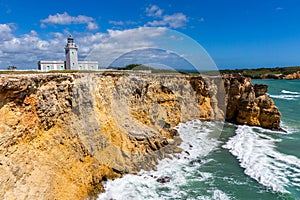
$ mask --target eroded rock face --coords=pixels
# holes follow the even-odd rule
[[[119,177],[126,173],[135,173],[142,169],[150,169],[155,167],[158,159],[164,158],[167,154],[181,151],[176,147],[181,143],[177,131],[172,128],[179,123],[194,119],[209,120],[226,120],[243,124],[255,125],[273,129],[279,129],[280,113],[266,93],[267,87],[262,85],[252,86],[250,80],[243,77],[205,78],[198,76],[177,75],[173,76],[164,75],[111,73],[83,74],[61,74],[4,76],[0,78],[0,199],[82,199],[96,194],[102,191],[102,181]]]
[[[251,79],[240,76],[236,77],[233,77],[227,74],[224,78],[225,85],[227,97],[227,105],[226,120],[229,121],[240,124],[244,124],[256,126],[260,126],[264,128],[275,130],[280,130],[280,119],[281,115],[278,109],[274,104],[273,100],[266,94],[267,90],[267,85],[257,84],[253,86],[251,83]]]

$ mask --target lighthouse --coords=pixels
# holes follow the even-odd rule
[[[66,68],[67,70],[74,69],[78,69],[78,48],[74,42],[74,40],[72,36],[70,34],[69,37],[67,39],[67,43],[65,47],[66,63]]]
[[[61,70],[82,70],[93,71],[98,70],[98,62],[96,61],[78,61],[78,49],[71,34],[67,39],[67,43],[64,48],[65,50],[66,61],[48,61],[42,60],[38,61],[38,69],[42,71]]]

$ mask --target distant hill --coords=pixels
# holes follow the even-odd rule
[[[282,79],[286,76],[297,72],[300,71],[300,66],[294,66],[292,67],[280,67],[270,68],[266,68],[246,69],[248,68],[242,69],[236,69],[232,70],[228,69],[216,71],[212,71],[202,72],[202,74],[210,75],[227,74],[231,74],[235,75],[237,74],[241,74],[246,77],[250,77],[254,79],[260,79],[264,78],[275,79]]]
[[[163,68],[165,69],[155,68],[151,66],[147,66],[142,64],[130,64],[128,65],[123,68],[116,68],[119,70],[124,70],[141,71],[150,71],[152,73],[182,73],[184,72],[177,71],[173,69],[169,69]]]

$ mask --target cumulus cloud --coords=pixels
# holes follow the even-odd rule
[[[93,30],[98,29],[98,26],[94,18],[83,15],[74,16],[70,16],[67,12],[61,13],[63,14],[58,13],[54,15],[49,15],[46,19],[42,19],[41,22],[41,27],[46,27],[47,24],[52,25],[58,24],[59,25],[79,24],[86,24],[88,30]]]
[[[173,28],[180,28],[185,27],[186,23],[189,21],[186,15],[182,13],[175,13],[170,15],[168,14],[164,14],[162,9],[155,5],[151,5],[153,6],[147,7],[145,11],[147,16],[158,18],[153,21],[146,23],[146,26],[163,26]]]
[[[8,40],[12,38],[12,33],[11,35],[12,30],[9,24],[0,24],[0,42],[1,40],[3,41]]]
[[[154,26],[166,26],[172,28],[177,28],[184,27],[188,21],[188,18],[182,13],[176,13],[172,15],[164,15],[162,19],[160,20],[155,20],[147,23],[147,25]]]
[[[163,10],[156,5],[152,5],[148,7],[147,7],[145,11],[146,11],[147,16],[154,17],[161,17],[163,13]]]
[[[155,47],[153,40],[161,35],[165,32],[166,28],[155,28],[139,27],[141,28],[126,30],[109,30],[104,33],[99,32],[94,34],[88,33],[73,34],[75,41],[79,48],[79,60],[97,60],[102,67],[107,67],[115,59],[125,53],[136,49],[148,47]],[[6,40],[0,40],[0,59],[1,61],[0,68],[5,69],[9,65],[15,65],[19,69],[37,69],[37,62],[40,60],[65,60],[64,47],[68,34],[59,32],[55,32],[49,33],[46,39],[41,38],[37,32],[33,30],[26,34],[18,36],[15,35],[8,25],[1,24],[0,29],[0,33],[10,33],[11,37]]]
[[[0,58],[1,62],[0,69],[6,69],[8,65],[14,65],[18,67],[18,69],[26,68],[29,69],[37,69],[37,61],[42,59],[53,60],[59,60],[64,59],[64,50],[62,46],[66,39],[67,38],[60,38],[58,34],[47,40],[41,39],[36,31],[33,30],[26,34],[18,36],[14,35],[12,29],[8,29],[9,25],[5,26],[6,25],[1,24],[0,36],[2,39],[2,33],[6,33],[10,37],[6,36],[6,40],[0,39],[0,47],[1,51]]]
[[[0,33],[10,33],[11,31],[11,29],[9,25],[7,24],[0,24]]]
[[[97,23],[92,22],[88,22],[87,27],[88,30],[95,30],[99,28],[97,24]]]
[[[103,67],[107,67],[116,59],[123,54],[131,51],[136,49],[140,49],[150,47],[156,47],[157,44],[154,42],[155,38],[158,38],[166,32],[166,28],[153,28],[141,27],[136,29],[118,30],[110,30],[105,34],[93,35],[92,40],[88,39],[91,36],[86,36],[86,38],[79,39],[79,43],[83,40],[87,41],[86,46],[90,47],[91,51],[86,59],[89,60],[98,60],[99,66]]]

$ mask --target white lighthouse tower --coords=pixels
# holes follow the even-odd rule
[[[66,46],[63,48],[65,49],[66,61],[48,61],[42,60],[38,61],[38,69],[42,71],[61,70],[89,70],[93,71],[98,70],[98,62],[96,61],[78,61],[78,48],[74,42],[73,36],[69,35]]]
[[[74,40],[72,36],[70,35],[67,39],[67,43],[65,47],[66,61],[66,66],[65,66],[67,70],[74,69],[78,70],[79,69],[78,64],[78,48],[74,42]]]

